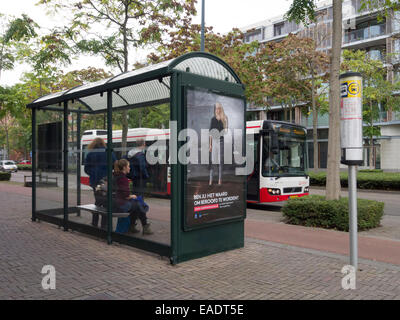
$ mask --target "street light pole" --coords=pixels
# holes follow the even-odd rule
[[[201,28],[201,51],[204,52],[205,50],[204,30],[205,20],[205,0],[202,0],[202,11]]]

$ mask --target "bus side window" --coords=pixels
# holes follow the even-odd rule
[[[81,164],[84,165],[85,159],[88,153],[88,145],[82,145],[82,155]]]
[[[121,143],[119,142],[117,143],[112,143],[112,145],[113,151],[117,159],[121,159],[121,158],[124,153],[125,156],[126,152],[123,152],[122,148],[121,150]]]
[[[258,167],[259,160],[258,157],[258,151],[259,145],[258,147],[259,138],[259,134],[255,134],[253,138],[254,139],[252,143],[253,143],[253,147],[254,153],[253,152],[254,162],[254,167],[257,171]],[[246,135],[246,144],[247,144],[246,148],[250,150],[250,140],[249,136],[251,135]]]

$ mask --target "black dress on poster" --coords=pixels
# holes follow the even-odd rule
[[[209,183],[210,187],[213,183],[214,177],[214,173],[218,171],[218,184],[221,185],[222,183],[222,179],[224,160],[224,134],[227,129],[228,120],[224,112],[221,104],[217,102],[214,108],[214,115],[211,120],[210,129],[210,140],[209,138],[210,148],[209,166],[210,172]],[[215,135],[212,135],[214,131]]]

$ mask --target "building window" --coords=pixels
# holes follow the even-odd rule
[[[283,28],[284,24],[283,22],[281,23],[275,24],[274,27],[274,36],[279,36],[283,34]]]
[[[254,32],[248,33],[246,36],[246,42],[249,43],[253,42],[254,41],[261,41],[262,39],[261,29],[258,30]]]

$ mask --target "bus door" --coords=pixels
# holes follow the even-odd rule
[[[259,161],[260,156],[259,145],[259,134],[255,134],[253,144],[254,142],[254,168],[251,174],[247,176],[247,200],[252,201],[259,201],[259,176],[260,178],[259,166],[260,162]],[[246,138],[247,143],[250,143],[248,138],[247,140]],[[246,147],[249,148],[249,146]]]

